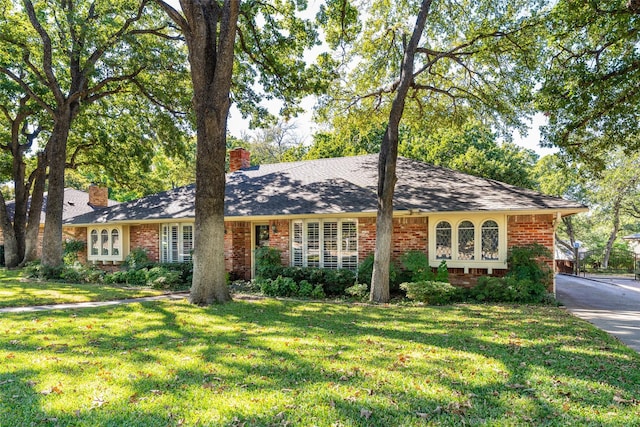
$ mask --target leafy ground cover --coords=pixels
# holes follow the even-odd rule
[[[36,282],[22,279],[22,272],[18,270],[9,270],[3,269],[0,273],[0,307],[13,307],[48,304],[96,301],[102,301],[158,295],[163,291],[146,288],[126,288],[121,286],[98,284],[71,284],[51,282]]]
[[[0,420],[2,425],[87,426],[196,426],[292,426],[557,425],[636,426],[640,417],[640,356],[599,330],[556,307],[487,305],[462,305],[438,307],[379,306],[259,299],[203,308],[176,301],[131,304],[115,307],[22,314],[0,315]]]

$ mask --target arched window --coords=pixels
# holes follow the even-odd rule
[[[120,238],[118,229],[112,229],[111,234],[111,254],[115,256],[120,254]]]
[[[90,236],[90,251],[91,255],[97,255],[99,254],[98,235],[98,231],[96,230],[92,230]]]
[[[458,227],[458,260],[474,260],[475,258],[474,251],[475,253],[475,229],[474,224],[470,221],[462,221]]]
[[[109,234],[108,230],[105,229],[101,231],[101,249],[102,247],[101,255],[109,255]]]
[[[450,223],[442,221],[437,224],[436,229],[436,259],[443,260],[448,260],[452,259],[452,229]]]
[[[482,225],[482,239],[482,249],[481,247],[482,255],[482,260],[498,260],[499,258],[498,250],[499,242],[499,230],[498,225],[495,221],[491,220],[486,220]]]

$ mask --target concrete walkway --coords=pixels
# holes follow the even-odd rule
[[[156,296],[107,301],[93,302],[70,303],[20,307],[14,307],[0,308],[0,313],[23,313],[71,309],[114,306],[131,303],[162,300],[166,299],[177,300],[184,299],[188,296],[188,292],[177,292],[179,293],[174,293]]]

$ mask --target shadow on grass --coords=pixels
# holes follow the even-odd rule
[[[12,341],[0,340],[0,358],[11,352],[18,361],[0,364],[0,375],[13,381],[0,386],[3,397],[22,395],[14,401],[20,411],[10,419],[18,425],[28,420],[23,414],[35,414],[40,420],[55,419],[58,425],[174,425],[185,424],[226,425],[284,425],[330,425],[335,422],[351,425],[423,425],[426,419],[439,424],[515,423],[597,425],[603,422],[598,413],[618,425],[635,416],[633,398],[640,380],[639,357],[616,344],[606,335],[558,310],[544,307],[462,306],[435,308],[364,307],[341,304],[299,303],[269,300],[256,303],[237,302],[203,309],[183,303],[147,303],[100,309],[11,316],[15,325],[24,325]],[[45,396],[31,386],[18,393],[11,390],[46,378],[79,379],[77,391]],[[71,393],[74,401],[62,406],[46,402],[61,400]],[[20,368],[36,354],[43,364]],[[100,405],[101,394],[109,395],[107,404]]]

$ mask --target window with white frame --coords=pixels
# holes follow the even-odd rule
[[[358,263],[357,232],[357,224],[355,220],[320,219],[318,220],[292,221],[291,246],[291,264],[295,266],[318,267],[335,269],[342,268],[356,270]]]
[[[91,261],[123,261],[122,238],[122,227],[97,227],[88,229],[88,247],[87,258]]]
[[[430,219],[431,227],[429,249],[432,265],[436,265],[444,259],[449,267],[506,268],[506,219],[502,214],[489,218],[483,216],[459,215],[452,215],[443,216],[435,215]]]
[[[161,226],[160,257],[160,261],[169,263],[180,262],[186,262],[191,261],[191,256],[194,242],[193,235],[193,224],[164,224]]]

